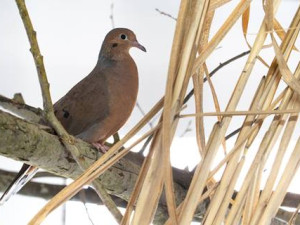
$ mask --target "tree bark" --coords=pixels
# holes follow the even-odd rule
[[[7,157],[41,168],[51,173],[68,178],[76,179],[82,172],[77,164],[51,129],[41,125],[28,122],[0,110],[0,154]],[[141,166],[126,159],[122,159],[98,178],[106,189],[108,193],[121,199],[128,201],[133,189]],[[89,144],[79,139],[75,139],[74,143],[79,150],[82,156],[91,164],[97,160],[102,154]],[[164,197],[162,197],[160,205],[155,220],[159,225],[167,216]],[[175,182],[176,198],[178,202],[183,200],[186,192],[185,184],[180,184]]]

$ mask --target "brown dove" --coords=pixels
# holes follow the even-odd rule
[[[136,47],[146,52],[146,49],[137,42],[135,35],[132,31],[124,28],[117,28],[109,32],[105,38],[100,52],[97,64],[90,74],[73,87],[71,90],[54,105],[55,115],[69,133],[93,144],[103,150],[104,141],[110,136],[117,132],[126,122],[132,111],[136,101],[138,89],[138,74],[136,65],[129,53],[130,47]]]
[[[122,127],[129,117],[135,105],[138,91],[138,73],[136,65],[129,53],[130,47],[136,47],[146,52],[146,50],[137,40],[135,35],[131,30],[124,28],[117,28],[110,31],[106,36],[103,42],[96,65],[89,75],[78,83],[63,97],[54,104],[55,115],[69,133],[92,144],[102,151],[106,151],[107,147],[103,145],[106,139],[117,132]],[[9,194],[13,194],[22,188],[37,170],[27,164],[22,167],[23,172],[19,173],[13,185],[12,183],[1,198],[0,203],[3,203],[9,199]]]

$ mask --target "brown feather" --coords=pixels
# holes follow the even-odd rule
[[[131,113],[134,107],[136,101],[138,89],[138,73],[136,65],[129,53],[130,47],[137,47],[145,51],[144,47],[139,45],[133,32],[124,28],[117,28],[108,33],[102,45],[97,64],[90,74],[77,84],[63,97],[54,105],[55,113],[57,117],[68,132],[91,143],[97,142],[102,144],[107,138],[115,133],[124,125]],[[126,40],[122,39],[120,35],[126,35]]]

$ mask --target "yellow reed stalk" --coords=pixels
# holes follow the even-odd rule
[[[204,1],[198,0],[194,2],[194,8],[191,8],[191,21],[189,25],[180,60],[180,64],[178,64],[179,69],[177,75],[169,74],[167,82],[163,115],[162,128],[162,153],[163,151],[162,160],[163,158],[162,167],[165,175],[164,179],[165,183],[165,188],[168,210],[170,216],[173,224],[177,224],[176,207],[173,186],[173,179],[170,162],[170,146],[177,124],[173,120],[176,112],[180,107],[179,103],[181,98],[185,95],[188,80],[185,76],[189,75],[190,69],[196,54],[196,50],[194,46],[195,41],[197,43],[200,37],[200,32],[203,28],[204,19],[206,15],[209,1],[207,0]]]
[[[291,101],[290,100],[291,92],[286,92],[286,93],[282,102],[279,108],[279,109],[283,109],[283,108],[287,107],[287,102]],[[228,221],[229,225],[231,221],[232,221],[236,210],[233,209],[235,209],[234,206],[231,210],[229,215],[227,219],[229,222]],[[274,140],[276,140],[276,135],[277,137],[278,132],[276,132],[275,135],[268,135],[268,137],[271,137],[273,141],[269,142],[270,143],[274,143]],[[275,126],[272,127],[274,128],[279,125],[281,127],[283,126],[279,124],[278,120],[276,121],[275,122]],[[239,195],[242,195],[242,191],[241,189],[237,198],[238,200]],[[256,224],[252,221],[255,221],[255,219],[251,219],[251,224]],[[263,142],[266,142],[267,140],[267,138],[265,138],[264,137]],[[267,132],[273,132],[270,130],[274,130],[276,129],[271,129]],[[269,145],[268,148],[270,149],[272,145],[268,144]],[[296,77],[298,77],[299,73],[298,75],[296,70]],[[239,199],[241,203],[241,198],[244,196],[242,196]],[[294,104],[292,103],[290,102],[290,104]],[[244,187],[243,185],[242,190]],[[253,215],[258,215],[256,214],[255,214]],[[258,217],[257,217],[255,218],[260,218]],[[247,177],[248,178],[249,174]],[[259,216],[259,211],[258,214]],[[267,152],[269,152],[268,150]]]
[[[273,191],[273,187],[279,171],[283,157],[287,149],[288,144],[291,138],[293,131],[294,131],[297,119],[298,116],[292,115],[291,115],[287,123],[287,125],[284,132],[278,149],[277,154],[272,167],[271,172],[267,180],[265,187],[262,192],[261,194],[256,208],[252,215],[251,222],[249,224],[253,225],[257,223],[261,217],[264,208],[268,202],[268,200],[271,196]],[[299,108],[299,106],[297,106],[297,101],[295,107]]]
[[[201,17],[202,11],[200,10],[187,14],[188,11],[186,6],[187,4],[182,3],[183,7],[182,6],[179,14],[182,15],[186,14],[187,17],[191,17],[191,23],[188,29],[188,34],[184,43],[185,47],[183,53],[179,56],[177,49],[177,45],[181,45],[183,39],[178,39],[174,38],[172,54],[170,64],[169,73],[166,90],[162,124],[162,132],[157,132],[157,135],[162,136],[157,138],[156,150],[154,154],[139,197],[137,203],[136,211],[133,218],[133,224],[146,224],[150,222],[154,212],[148,210],[149,207],[156,208],[157,200],[161,193],[163,181],[165,183],[167,200],[168,210],[174,224],[177,223],[175,208],[176,208],[173,190],[173,183],[169,158],[169,149],[172,137],[175,131],[176,123],[172,123],[175,113],[179,107],[176,103],[181,90],[185,75],[185,71],[188,65],[191,51],[192,49],[190,43],[194,41]],[[184,31],[180,22],[176,29],[177,37],[182,37],[182,34],[177,34]],[[203,4],[203,2],[195,1],[196,6],[201,7],[196,9],[203,9],[207,3]],[[179,65],[172,63],[179,62],[180,58],[179,71],[176,77],[174,67]],[[149,197],[149,190],[151,190],[152,195]],[[153,174],[157,174],[154,180],[153,178]]]
[[[126,211],[121,222],[121,225],[129,225],[130,223],[131,216],[134,208],[134,206],[139,194],[144,181],[144,179],[146,176],[147,171],[149,167],[149,163],[153,154],[153,149],[155,148],[151,148],[149,153],[144,161],[137,179],[137,181],[134,188],[131,196],[128,202],[126,209]]]
[[[194,204],[192,199],[196,199],[199,198],[204,187],[204,181],[208,175],[208,168],[210,167],[211,161],[214,156],[223,137],[229,124],[230,120],[228,120],[220,126],[215,128],[211,134],[209,141],[209,146],[207,143],[207,154],[209,154],[197,168],[192,182],[187,196],[185,202],[183,202],[187,205],[183,208],[181,215],[181,222],[186,223],[190,223],[191,215],[194,211],[196,205]],[[234,17],[238,15],[240,16],[247,7],[248,2],[242,1],[236,8],[233,13],[229,18]],[[249,60],[253,61],[257,52],[258,48],[254,48],[250,54]],[[240,83],[246,83],[247,79],[243,79]],[[247,67],[251,67],[252,63],[247,63]],[[249,75],[248,72],[250,72],[250,68],[243,71],[249,71],[245,74]],[[225,21],[225,28],[228,25]],[[219,37],[214,39],[215,40],[219,40]],[[198,57],[198,61],[201,62],[201,61]]]
[[[203,73],[204,75],[203,67],[201,67],[199,71],[199,73],[194,74],[192,78],[193,78],[194,93],[195,103],[195,108],[197,113],[203,113]],[[203,158],[205,153],[205,141],[204,122],[203,117],[196,117],[195,120],[196,134],[196,138],[199,152],[201,157]]]
[[[203,112],[203,79],[204,69],[202,65],[199,70],[193,75],[193,82],[194,90],[195,106],[196,112],[199,113]],[[204,122],[203,118],[199,117],[195,119],[196,134],[196,138],[200,155],[203,159],[205,152],[205,141]],[[214,15],[214,10],[212,10],[207,13],[207,17],[205,19],[204,26],[201,32],[201,33],[198,50],[199,54],[201,52],[208,41],[210,28]],[[209,6],[211,6],[211,1]]]
[[[243,214],[242,219],[242,224],[248,224],[250,220],[253,210],[257,202],[258,197],[256,192],[260,187],[260,180],[261,170],[263,170],[263,166],[259,165],[259,167],[255,174],[254,173],[253,181],[250,185],[248,189],[247,193],[245,196],[246,200],[240,205],[244,206]]]
[[[279,38],[282,40],[280,41],[283,41],[286,35],[286,33],[284,29],[277,19],[275,17],[273,22],[274,24],[274,30]],[[298,51],[300,51],[295,47],[297,46],[293,46],[293,50]],[[296,29],[294,28],[289,28],[292,29]]]
[[[143,183],[140,194],[137,201],[135,212],[131,224],[136,225],[146,225],[150,224],[153,215],[154,215],[156,207],[155,207],[159,199],[162,190],[163,184],[163,174],[161,171],[161,165],[159,165],[163,160],[159,160],[162,156],[162,151],[159,151],[160,147],[161,139],[161,134],[160,136],[161,129],[156,134],[151,146],[151,149],[153,149],[153,153],[152,158]],[[148,208],[145,206],[148,204]]]
[[[243,211],[243,207],[240,207],[236,215],[234,220],[233,220],[232,224],[229,225],[240,225],[240,219]],[[244,204],[246,200],[246,198],[244,198],[243,201],[242,205],[244,205]]]
[[[218,8],[231,1],[232,0],[211,0],[209,5],[209,9],[207,10],[211,11],[214,11]]]
[[[228,224],[232,224],[231,223],[235,217],[235,215],[244,197],[254,174],[259,166],[265,164],[262,162],[264,162],[263,158],[268,156],[272,147],[277,139],[278,136],[285,123],[287,116],[285,113],[282,117],[275,118],[271,124],[269,129],[265,134],[264,138],[263,138],[258,151],[251,165],[246,177],[240,190],[236,198],[236,200],[235,204],[231,209],[229,214],[226,220]],[[292,106],[294,102],[289,99],[288,100],[290,105]],[[282,101],[282,105],[286,105],[283,103]],[[289,106],[284,106],[287,107]]]
[[[264,189],[261,194],[258,205],[254,214],[253,213],[252,223],[250,224],[256,224],[257,220],[259,219],[262,212],[262,210],[266,203],[268,198],[271,196],[276,177],[277,177],[278,173],[284,153],[285,153],[287,146],[289,142],[294,129],[296,121],[295,120],[295,116],[291,115],[286,128],[284,134],[280,143],[279,149],[270,174],[268,178]],[[295,72],[295,78],[299,79],[300,73],[300,62]],[[285,93],[285,99],[289,98],[292,94],[293,93],[291,89],[289,88]],[[299,110],[299,107],[297,107],[297,101],[296,104],[295,108]],[[292,121],[291,120],[290,122],[291,118],[293,118]]]
[[[268,224],[272,221],[271,220],[275,215],[284,197],[288,187],[300,164],[300,139],[299,137],[293,152],[285,168],[279,183],[277,187],[274,191],[268,204],[262,216],[259,221],[258,225],[263,225]]]
[[[273,46],[274,46],[275,53],[281,74],[283,79],[287,84],[290,87],[296,92],[299,94],[300,94],[300,83],[292,74],[287,65],[276,41],[273,35],[274,34],[271,34]],[[299,32],[300,28],[300,23],[299,26],[297,28],[297,32]]]
[[[214,170],[211,171],[210,175],[211,175],[217,171],[223,164],[229,160],[235,155],[240,153],[242,145],[249,139],[256,130],[259,125],[258,123],[254,124],[251,128],[246,131],[245,128],[250,124],[249,122],[255,119],[254,118],[253,116],[247,116],[243,125],[243,128],[241,132],[245,132],[243,133],[244,134],[239,136],[234,147],[217,166]],[[256,107],[259,99],[263,90],[264,84],[265,79],[263,77],[256,92],[252,103],[250,107],[250,110]],[[227,192],[224,198],[231,200],[232,192]],[[227,185],[230,185],[230,178],[227,178],[229,177],[223,175],[227,180],[226,186],[225,184],[224,187],[227,187]],[[219,188],[216,193],[217,196],[219,190],[220,194],[224,193],[221,188]],[[212,210],[215,210],[219,206],[215,204],[211,204],[216,208]],[[224,179],[220,180],[224,183]],[[215,202],[218,199],[214,198]],[[227,209],[224,206],[223,210]]]
[[[226,193],[228,189],[234,189],[236,182],[239,177],[239,175],[242,169],[245,162],[245,157],[242,157],[240,161],[237,166],[236,170],[231,179],[231,181],[228,187],[224,187],[226,188],[222,190]],[[219,215],[217,215],[214,220],[215,221],[214,224],[221,224],[223,219],[223,215],[221,214]],[[206,219],[204,225],[209,225],[211,221],[207,220]],[[208,215],[209,215],[209,213],[205,214]],[[218,190],[222,191],[221,189]],[[211,206],[213,206],[212,204]]]
[[[244,143],[250,137],[254,130],[256,125],[253,126],[255,127],[251,129],[253,130],[248,130],[248,133],[244,135],[242,140],[241,141],[240,139],[238,144],[237,141],[234,147],[218,164],[210,173],[209,177],[210,177],[214,174],[226,163],[230,160],[233,155]],[[256,108],[258,100],[259,100],[261,95],[263,91],[263,88],[265,84],[265,77],[262,77],[262,78],[259,84],[256,92],[253,98],[253,100],[250,107],[250,110],[254,108]],[[245,124],[249,124],[255,118],[252,116],[247,116],[244,123],[242,127],[245,127]]]
[[[217,183],[215,183],[203,194],[199,200],[198,204],[202,203],[202,201],[203,201],[211,195],[213,194],[213,193],[217,187],[219,183],[215,182]],[[177,208],[177,213],[179,213],[183,205],[182,202]],[[171,222],[171,221],[169,218],[165,223],[164,225],[172,225]]]
[[[300,111],[298,110],[292,109],[288,109],[286,110],[273,110],[255,111],[233,111],[215,112],[208,112],[193,114],[184,114],[179,116],[179,118],[192,117],[196,117],[215,116],[220,116],[227,117],[238,116],[257,115],[271,115],[275,114],[276,115],[285,114],[300,113]]]
[[[234,189],[229,190],[225,193],[220,191],[221,187],[229,185],[230,179],[233,175],[233,174],[236,169],[237,162],[242,149],[239,149],[236,154],[232,157],[227,166],[224,172],[220,185],[213,198],[211,203],[215,206],[214,210],[211,210],[208,216],[207,221],[213,221],[216,215],[224,217],[231,197]],[[231,110],[236,108],[237,105],[248,79],[251,72],[257,56],[259,52],[262,48],[266,37],[266,28],[264,24],[262,24],[259,31],[258,35],[256,37],[254,44],[242,73],[240,77],[230,100],[227,107],[227,111],[231,111]],[[229,117],[224,117],[222,121],[223,126],[222,129],[223,136],[230,122],[231,118]],[[244,134],[249,129],[248,125],[241,130],[238,138],[243,136]],[[275,11],[279,5],[279,1],[274,1],[274,5]],[[215,137],[214,141],[219,143],[220,138]]]
[[[289,55],[294,46],[298,27],[292,31],[287,32],[280,49],[272,35],[276,58],[270,67],[266,81],[261,81],[249,111],[237,111],[236,108],[260,51],[263,47],[267,34],[279,25],[274,17],[280,1],[266,0],[266,15],[239,80],[224,113],[216,105],[216,112],[203,113],[203,93],[203,73],[205,61],[242,14],[246,18],[243,22],[243,30],[247,30],[249,19],[247,15],[251,0],[241,0],[225,22],[211,40],[207,43],[209,31],[214,12],[216,8],[228,2],[230,0],[194,0],[190,1],[182,0],[179,12],[171,55],[164,103],[160,102],[159,109],[164,104],[163,115],[158,126],[144,135],[155,132],[149,153],[144,162],[125,214],[121,224],[126,225],[132,224],[145,225],[150,224],[163,189],[165,187],[168,212],[170,217],[166,224],[189,224],[198,204],[209,196],[212,198],[203,223],[207,225],[214,224],[220,224],[224,220],[233,191],[246,157],[246,151],[255,139],[265,118],[269,115],[274,115],[282,121],[291,114],[299,113],[299,108],[286,109],[291,98],[287,93],[292,93],[291,88],[287,89],[277,99],[273,100],[282,76],[293,90],[299,87],[300,82],[296,83],[286,64]],[[176,208],[173,186],[173,179],[170,161],[170,147],[179,118],[189,117],[196,116],[197,141],[202,159],[197,167],[185,200]],[[245,224],[250,222],[256,209],[257,210],[258,189],[264,164],[276,136],[283,125],[272,124],[251,167],[252,169],[244,181],[243,187],[231,209],[226,221],[228,225],[237,224],[242,216]],[[132,130],[106,154],[94,164],[77,180],[55,197],[41,212],[35,221],[38,225],[48,213],[80,190],[83,185],[89,183],[127,153],[130,149],[125,149],[118,153],[120,147],[136,133],[154,114],[156,108],[151,114],[147,114],[147,118]],[[210,172],[211,164],[221,144],[231,120],[232,116],[246,116],[243,126],[233,148],[218,165],[215,169]],[[177,116],[191,76],[193,76],[196,106],[196,113]],[[205,144],[203,116],[217,116],[223,119],[214,126],[207,144]],[[206,193],[202,193],[209,180],[218,169],[228,161],[221,182],[214,184]],[[281,100],[279,111],[274,109]],[[292,129],[293,124],[290,120],[287,126]],[[213,85],[208,77],[209,83],[214,93]],[[267,217],[275,212],[273,207]],[[217,104],[216,95],[213,93],[214,100]],[[138,144],[141,138],[132,145]],[[133,210],[136,205],[135,211],[132,217]],[[291,131],[285,133],[290,135]],[[241,157],[243,150],[245,154]],[[276,204],[278,200],[273,200]]]
[[[207,58],[213,51],[228,32],[240,17],[250,4],[252,0],[241,0],[241,1],[236,7],[218,31],[207,45],[203,50],[201,53],[197,58],[194,65],[192,75],[200,67]]]
[[[273,4],[273,0],[266,0],[265,3],[265,16],[266,14],[265,20],[268,31],[269,32],[273,32],[274,27],[273,23],[274,19],[274,15],[273,11],[274,13]]]
[[[248,32],[248,28],[250,15],[250,7],[252,6],[249,6],[245,11],[242,16],[242,25],[243,35],[247,45],[249,48],[250,50],[252,47],[248,40],[247,36]],[[269,67],[267,63],[258,55],[257,57],[263,64],[264,65],[267,67]],[[261,47],[264,48],[269,47],[265,45],[265,46]]]

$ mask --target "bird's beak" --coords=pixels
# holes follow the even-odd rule
[[[139,43],[138,41],[133,41],[132,44],[133,46],[138,48],[143,51],[146,52],[146,48],[140,44]]]

